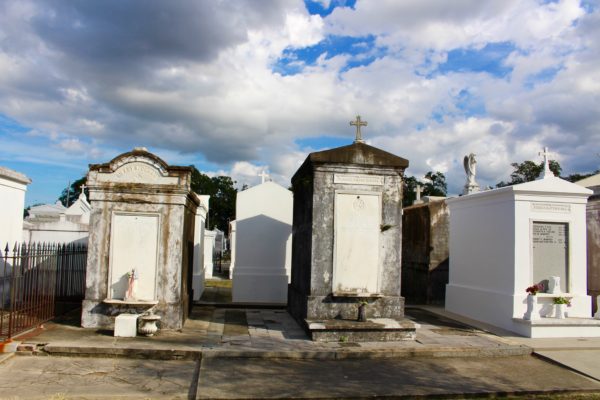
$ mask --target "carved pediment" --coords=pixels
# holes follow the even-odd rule
[[[178,180],[177,177],[169,177],[166,171],[162,168],[154,163],[150,163],[145,160],[143,161],[139,160],[139,161],[128,162],[112,167],[116,167],[114,171],[109,173],[101,173],[97,175],[98,181],[104,182],[127,183],[160,184],[177,184]]]

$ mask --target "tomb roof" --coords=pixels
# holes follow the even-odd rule
[[[408,160],[380,149],[361,142],[355,142],[349,145],[322,151],[310,153],[302,165],[292,179],[306,169],[309,165],[320,164],[350,164],[368,166],[376,166],[397,168],[402,170],[408,167],[409,163]]]
[[[349,145],[322,151],[310,153],[307,159],[314,163],[342,163],[398,167],[405,168],[409,166],[409,161],[403,158],[387,152],[378,148],[360,142],[356,142]]]
[[[4,178],[26,185],[31,183],[31,179],[29,178],[25,175],[21,173],[5,167],[0,166],[0,178]]]

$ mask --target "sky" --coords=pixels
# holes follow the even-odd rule
[[[238,185],[260,183],[259,173],[267,169],[274,181],[288,187],[293,174],[310,152],[353,143],[355,129],[348,123],[358,115],[369,124],[361,130],[367,143],[410,160],[406,174],[422,178],[429,170],[445,173],[450,193],[460,193],[467,179],[461,162],[467,153],[477,154],[477,182],[483,187],[509,179],[512,162],[541,161],[539,153],[546,145],[566,174],[590,172],[600,168],[600,6],[597,1],[483,0],[189,0],[106,0],[100,1],[0,0],[0,164],[31,177],[25,204],[54,202],[68,183],[85,175],[89,164],[107,162],[122,153],[141,145],[173,165],[194,165],[206,175],[231,175]]]

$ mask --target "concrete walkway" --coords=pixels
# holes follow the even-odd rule
[[[417,308],[407,310],[407,317],[420,324],[416,341],[350,343],[321,343],[311,341],[295,320],[284,309],[249,309],[223,308],[211,306],[195,306],[182,331],[161,331],[154,337],[119,338],[113,337],[113,331],[80,328],[78,314],[74,313],[46,324],[42,330],[22,338],[22,349],[56,355],[72,355],[117,356],[162,359],[197,359],[200,355],[207,357],[314,358],[322,359],[411,357],[418,356],[455,357],[530,355],[531,348],[520,344],[507,343],[497,336]]]
[[[340,398],[434,396],[446,398],[477,393],[483,396],[508,394],[527,395],[538,393],[596,393],[600,399],[600,339],[525,339],[506,332],[500,332],[433,307],[407,308],[407,317],[420,324],[416,341],[373,343],[316,343],[311,341],[284,309],[227,308],[203,305],[195,306],[182,331],[160,331],[155,337],[115,338],[112,331],[79,328],[78,313],[73,313],[46,324],[43,328],[22,337],[18,355],[0,360],[0,398],[52,398],[63,393],[68,398],[210,398],[227,399],[250,398]]]

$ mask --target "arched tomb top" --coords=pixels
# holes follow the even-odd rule
[[[185,183],[189,182],[189,175],[191,175],[191,167],[170,166],[159,157],[149,152],[144,148],[137,148],[132,151],[119,155],[107,163],[90,165],[90,175],[88,179],[94,179],[98,182],[131,183],[152,184],[166,184],[171,185]]]

